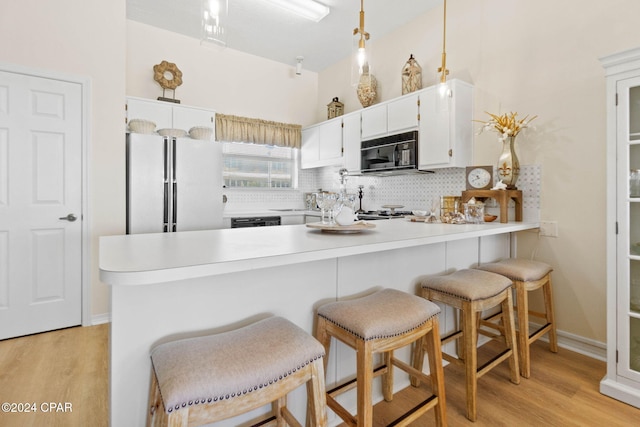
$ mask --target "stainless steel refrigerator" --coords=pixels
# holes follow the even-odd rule
[[[126,229],[128,234],[215,229],[222,228],[222,157],[220,144],[216,142],[182,138],[165,137],[157,135],[130,133],[127,137],[127,219]]]

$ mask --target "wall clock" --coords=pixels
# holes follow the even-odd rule
[[[490,189],[493,184],[493,166],[467,166],[466,169],[466,190],[479,190]]]

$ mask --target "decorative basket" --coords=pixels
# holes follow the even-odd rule
[[[192,127],[189,131],[189,136],[194,139],[212,141],[213,139],[213,128],[209,127]]]
[[[175,129],[168,128],[164,129],[160,129],[157,131],[159,135],[165,136],[178,138],[187,136],[187,131],[180,129]]]
[[[137,119],[131,119],[128,124],[130,131],[136,133],[151,134],[155,132],[156,124],[153,122],[147,120]]]

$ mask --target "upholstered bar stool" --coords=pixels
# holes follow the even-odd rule
[[[518,354],[516,348],[515,328],[511,294],[512,282],[504,276],[479,270],[470,270],[464,269],[444,276],[424,277],[420,280],[423,297],[429,300],[441,302],[459,310],[461,329],[441,339],[443,344],[461,338],[464,344],[458,348],[459,358],[443,353],[443,360],[465,365],[467,418],[473,422],[477,419],[477,380],[500,363],[509,359],[511,382],[519,384]],[[481,312],[500,305],[502,309],[502,324],[492,327],[501,331],[506,344],[506,349],[478,368],[477,343]]]
[[[358,299],[341,301],[325,304],[318,309],[316,336],[324,345],[327,356],[325,360],[325,370],[330,348],[331,338],[333,337],[355,350],[357,363],[356,379],[327,391],[327,405],[350,426],[371,427],[373,418],[372,393],[372,382],[375,377],[382,375],[383,396],[386,401],[393,400],[393,370],[394,366],[421,380],[429,381],[429,377],[422,373],[422,359],[419,360],[419,369],[415,368],[418,363],[416,357],[412,362],[413,366],[394,358],[394,351],[415,342],[421,348],[426,348],[429,357],[430,379],[432,386],[432,395],[420,404],[396,420],[392,425],[397,426],[405,426],[414,421],[428,411],[434,409],[437,426],[446,426],[446,410],[444,380],[440,345],[438,315],[440,310],[437,305],[411,294],[391,289],[384,289]],[[357,411],[355,417],[336,400],[336,396],[357,387]],[[383,364],[374,368],[374,357],[376,353],[383,353]]]
[[[233,417],[270,403],[274,411],[265,418],[277,421],[278,426],[300,426],[287,407],[287,394],[306,383],[307,388],[307,418],[313,426],[327,426],[323,363],[324,347],[309,334],[290,322],[280,317],[272,317],[234,331],[213,335],[181,340],[159,345],[151,353],[152,364],[150,398],[150,411],[147,418],[147,426],[197,426]]]
[[[477,268],[482,270],[500,274],[512,280],[516,291],[516,309],[518,332],[518,344],[521,375],[526,378],[530,377],[531,366],[530,357],[530,344],[537,340],[547,333],[551,352],[558,352],[551,277],[552,267],[545,263],[523,259],[505,259],[497,262],[481,264]],[[529,310],[528,292],[542,288],[545,309],[544,313]],[[545,320],[545,324],[531,334],[529,331],[529,319],[531,315]]]

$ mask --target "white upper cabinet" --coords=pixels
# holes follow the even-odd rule
[[[418,157],[418,169],[425,170],[453,167],[465,167],[472,163],[473,126],[473,86],[460,80],[452,79],[447,82],[442,92],[440,84],[327,121],[303,129],[302,168],[309,168],[343,164],[351,173],[360,172],[360,142],[372,139],[415,130],[419,130]],[[338,137],[337,121],[344,127]],[[342,146],[342,152],[338,151],[338,140]]]
[[[374,105],[361,110],[361,138],[364,140],[387,134],[387,104],[377,104],[379,105]]]
[[[302,130],[301,161],[301,168],[303,169],[320,167],[332,165],[340,165],[342,161],[342,117],[338,117],[306,128]]]
[[[360,111],[343,116],[343,166],[352,174],[360,174],[361,170],[361,115]]]
[[[140,119],[152,121],[156,124],[156,129],[171,128],[173,127],[173,106],[158,101],[135,98],[127,98],[127,120]]]
[[[390,101],[365,108],[361,110],[362,122],[362,126],[361,139],[365,140],[390,134],[416,129],[418,126],[418,109],[419,97],[418,93],[412,93]]]
[[[341,162],[343,137],[342,132],[342,118],[340,117],[327,121],[320,125],[320,139],[319,156],[320,160],[330,162],[329,164],[338,164]]]
[[[208,110],[194,107],[174,106],[173,109],[173,128],[182,129],[188,131],[193,127],[208,127],[215,128],[215,112]]]
[[[198,126],[215,128],[215,112],[211,110],[195,107],[184,106],[182,105],[140,98],[129,97],[127,100],[127,120],[138,119],[148,120],[156,123],[156,130],[166,128],[174,128],[184,130],[188,132],[190,128]]]
[[[419,93],[413,93],[401,97],[389,102],[387,105],[387,133],[397,133],[416,129],[419,124],[419,112],[418,108],[419,102]]]
[[[464,167],[470,165],[472,161],[472,154],[473,132],[472,126],[473,94],[473,86],[459,80],[449,80],[445,86],[433,86],[420,91],[420,114],[419,137],[418,168],[422,170],[450,167]]]
[[[301,153],[301,168],[304,169],[318,167],[320,157],[319,152],[320,143],[319,140],[320,134],[319,129],[319,125],[315,125],[302,129]]]

